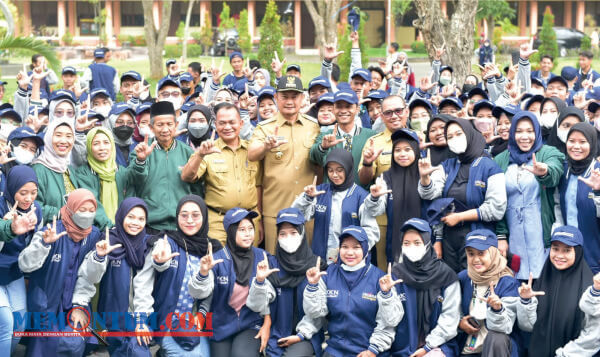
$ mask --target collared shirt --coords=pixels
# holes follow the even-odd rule
[[[261,161],[263,169],[263,178],[262,182],[263,192],[263,215],[269,217],[276,217],[278,211],[291,205],[295,197],[303,191],[304,187],[312,183],[314,175],[313,166],[309,159],[309,152],[321,129],[315,120],[304,115],[298,115],[298,119],[293,122],[287,121],[279,112],[276,117],[259,123],[256,128],[250,141],[251,145],[257,142],[264,143],[267,136],[275,134],[275,128],[278,127],[278,137],[285,138],[287,142],[266,152],[265,156]]]
[[[220,138],[215,141],[215,146],[222,151],[219,153],[215,153],[205,156],[202,161],[196,175],[198,179],[204,177],[206,186],[205,201],[208,206],[216,210],[223,212],[235,207],[240,207],[248,210],[253,209],[257,206],[257,191],[256,186],[260,184],[259,163],[248,161],[248,141],[240,139],[240,146],[235,150],[226,145],[223,140]]]
[[[386,129],[382,132],[373,136],[365,143],[359,166],[359,171],[363,165],[364,152],[370,147],[370,140],[374,140],[374,147],[375,151],[382,149],[383,150],[377,159],[373,162],[372,166],[374,174],[373,180],[389,169],[391,167],[392,153],[392,141],[391,137],[392,133],[386,126]]]

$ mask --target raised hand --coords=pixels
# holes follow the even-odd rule
[[[149,136],[145,136],[144,141],[139,143],[135,148],[136,156],[137,154],[137,159],[140,161],[145,161],[149,155],[150,155],[157,144],[157,143],[156,139],[151,145],[148,144],[149,138]]]
[[[363,164],[371,165],[375,160],[376,161],[379,156],[383,151],[383,148],[376,150],[374,146],[374,141],[371,137],[371,139],[369,139],[369,147],[364,151],[363,156]]]
[[[323,51],[323,56],[326,61],[330,62],[334,59],[340,55],[344,53],[344,51],[338,51],[335,43],[330,43],[332,44],[325,44]]]
[[[32,72],[31,79],[35,81],[40,81],[47,76],[48,76],[49,72],[44,70],[43,66],[39,66],[39,67],[34,68]]]
[[[492,309],[497,311],[502,309],[502,302],[499,296],[496,295],[494,289],[494,283],[490,281],[490,294],[487,299],[487,303]]]
[[[593,170],[590,173],[589,177],[586,178],[582,176],[579,176],[578,179],[585,183],[587,185],[593,190],[596,191],[600,190],[600,169],[597,168]]]
[[[400,78],[402,73],[403,68],[402,64],[398,62],[394,62],[392,65],[392,76],[395,78]]]
[[[150,84],[146,85],[142,84],[144,83],[144,77],[142,76],[141,80],[134,85],[133,88],[133,97],[138,98],[140,98],[142,94],[149,90],[150,86]]]
[[[547,174],[548,170],[548,165],[542,162],[537,162],[536,159],[535,154],[536,153],[532,154],[532,166],[528,166],[526,165],[522,166],[524,169],[530,172],[539,177],[544,176]]]
[[[173,258],[179,255],[179,252],[171,253],[171,247],[168,241],[166,233],[163,238],[157,241],[157,245],[152,252],[152,256],[154,261],[159,264],[163,264]]]
[[[254,73],[255,73],[257,69],[256,67],[250,68],[250,62],[249,57],[246,62],[246,66],[243,69],[244,76],[246,77],[248,81],[252,81],[254,78]]]
[[[320,271],[320,266],[321,260],[320,256],[317,256],[316,266],[311,268],[306,271],[306,273],[307,281],[311,284],[318,284],[318,283],[321,278],[321,276],[325,275],[328,273],[325,271]]]
[[[272,71],[278,76],[281,76],[282,71],[283,67],[286,62],[286,58],[283,59],[283,61],[280,61],[277,51],[274,51],[274,58],[272,59],[271,66]]]
[[[258,283],[263,283],[266,278],[273,273],[278,271],[280,270],[276,268],[270,269],[269,266],[268,258],[266,252],[263,252],[264,258],[264,259],[257,264],[256,273],[256,279]]]
[[[440,166],[432,166],[431,164],[431,160],[430,151],[428,148],[427,152],[427,156],[423,158],[419,159],[418,164],[419,173],[422,179],[425,178],[429,178],[432,172],[433,172],[441,168]]]
[[[96,243],[96,253],[99,257],[103,257],[107,255],[115,249],[122,247],[122,245],[120,244],[112,245],[110,244],[109,235],[109,229],[107,226],[105,229],[105,239],[101,240]]]
[[[484,137],[487,144],[490,144],[500,137],[499,135],[495,135],[494,132],[493,128],[492,130],[489,130],[482,133],[483,137]]]
[[[15,200],[15,202],[12,208],[7,212],[3,218],[5,220],[10,220],[14,218],[14,217],[18,215],[17,213],[18,201]]]
[[[344,141],[344,138],[337,138],[338,129],[338,125],[336,124],[335,123],[332,133],[324,136],[322,140],[321,145],[322,149],[326,150],[335,146]]]
[[[210,139],[208,140],[203,141],[200,146],[196,149],[196,152],[203,156],[205,156],[209,155],[213,153],[221,153],[221,150],[216,146],[215,145],[215,131],[213,131],[213,132]]]
[[[325,191],[321,191],[317,190],[317,177],[315,174],[314,178],[313,183],[304,187],[304,193],[310,197],[313,198],[323,194],[327,192]]]
[[[534,39],[532,37],[529,42],[521,44],[520,47],[520,52],[519,54],[520,58],[527,60],[534,53],[538,52],[538,50],[534,50],[533,47],[533,43]]]
[[[3,165],[9,162],[16,160],[16,157],[10,157],[7,155],[11,152],[10,148],[11,144],[10,141],[8,145],[1,145],[0,148],[0,164]]]
[[[216,260],[213,258],[212,245],[209,241],[208,246],[207,254],[203,257],[201,259],[200,264],[200,268],[199,272],[202,276],[206,276],[208,275],[210,270],[211,270],[218,264],[224,261],[222,260],[224,259],[218,259]]]
[[[16,77],[19,88],[24,89],[22,90],[27,90],[28,86],[31,82],[32,76],[28,76],[27,73],[26,69],[24,66],[24,70],[18,73]]]
[[[53,243],[59,239],[61,237],[67,234],[67,232],[65,231],[59,234],[56,233],[56,216],[53,216],[53,222],[51,226],[48,222],[47,226],[47,230],[45,231],[44,232],[42,236],[44,243],[49,244]]]
[[[85,132],[93,128],[98,120],[99,119],[95,119],[89,120],[87,114],[86,114],[77,118],[77,119],[75,123],[75,127],[76,131],[81,132]]]
[[[518,289],[519,294],[521,298],[526,300],[530,299],[535,296],[541,296],[545,295],[545,292],[541,291],[535,291],[532,289],[533,273],[530,272],[528,283],[526,284],[525,285],[524,281]]]
[[[376,178],[375,184],[370,186],[370,192],[372,197],[377,198],[386,194],[391,193],[392,193],[392,190],[388,189],[387,183],[386,182],[383,178],[383,174]]]
[[[265,138],[265,146],[266,150],[270,150],[278,147],[282,145],[283,144],[287,143],[287,140],[283,137],[278,136],[278,132],[279,128],[277,125],[274,130],[274,135],[270,135]]]
[[[518,63],[517,64],[510,66],[508,71],[506,77],[509,81],[513,81],[515,78],[518,71],[519,66]]]
[[[443,55],[445,51],[445,41],[440,48],[436,47],[435,45],[433,46],[435,51],[434,55],[434,59],[439,60],[441,60],[441,58]]]
[[[435,83],[432,83],[431,79],[429,76],[425,76],[420,79],[420,84],[419,88],[424,92],[427,92],[432,89],[435,85]]]
[[[379,280],[380,289],[384,292],[386,293],[390,291],[392,287],[393,287],[397,284],[403,282],[403,280],[401,279],[394,280],[392,277],[392,267],[391,263],[388,263],[388,271],[386,275],[382,276]]]
[[[37,222],[37,218],[35,214],[35,207],[33,204],[31,210],[26,213],[19,213],[17,210],[18,203],[16,200],[14,207],[6,215],[12,214],[12,218],[11,227],[13,234],[18,235],[24,234],[35,229]]]
[[[215,67],[214,64],[214,58],[213,61],[210,71],[212,76],[212,79],[215,84],[219,84],[220,82],[221,76],[224,74],[222,70],[223,65],[224,61],[222,59],[219,67]]]

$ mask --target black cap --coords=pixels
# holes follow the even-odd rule
[[[303,91],[303,87],[301,79],[295,76],[288,75],[281,77],[277,84],[277,92],[290,91],[294,91],[302,93]]]
[[[159,101],[155,103],[150,107],[150,115],[152,119],[156,116],[167,115],[171,115],[175,116],[176,115],[174,107],[172,103],[168,101]]]

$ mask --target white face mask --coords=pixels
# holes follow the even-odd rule
[[[139,130],[138,130],[141,136],[144,137],[148,136],[150,138],[154,138],[154,134],[152,130],[147,126],[142,126],[144,127],[140,127]]]
[[[105,119],[108,118],[111,108],[110,106],[98,106],[92,109],[97,113],[101,114]]]
[[[566,143],[567,138],[569,130],[570,129],[557,129],[557,135],[560,140],[564,143]]]
[[[286,252],[290,254],[295,253],[298,249],[302,242],[302,238],[299,234],[295,234],[286,236],[283,238],[279,238],[278,241],[280,247]]]
[[[172,103],[175,111],[179,110],[181,108],[182,102],[182,98],[169,98],[165,101],[168,101]]]
[[[17,164],[26,165],[30,164],[33,160],[35,156],[36,155],[30,152],[30,151],[17,146],[13,148],[13,155],[16,159]]]
[[[363,258],[360,262],[353,266],[349,266],[343,263],[341,265],[342,269],[346,271],[356,271],[362,268],[366,265],[365,259]]]
[[[463,135],[462,135],[448,140],[447,142],[449,150],[458,155],[459,155],[465,152],[467,147],[467,141],[465,136]]]
[[[421,245],[417,246],[403,246],[402,249],[402,253],[406,258],[412,262],[416,262],[421,260],[424,256],[427,250],[427,249],[426,245]]]
[[[547,128],[551,128],[555,123],[557,118],[557,114],[551,113],[544,113],[546,114],[541,114],[540,119],[540,123],[543,127]]]

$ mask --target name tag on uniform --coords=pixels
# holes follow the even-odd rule
[[[112,260],[111,262],[111,266],[117,268],[121,266],[121,259],[115,259],[117,260]]]
[[[595,196],[593,192],[589,192],[588,194],[588,198],[593,199],[594,199]]]
[[[351,215],[352,218],[354,219],[358,219],[358,214],[356,212],[352,212]]]
[[[329,290],[328,288],[327,293],[327,297],[330,298],[337,298],[339,294],[339,291],[337,290]]]
[[[484,181],[476,180],[475,182],[475,186],[482,188],[485,188],[486,187],[486,183]]]
[[[214,164],[224,164],[225,162],[225,160],[223,159],[213,159],[212,162]]]
[[[371,293],[364,292],[362,295],[362,298],[371,301],[376,301],[376,295],[375,295]]]
[[[383,155],[391,155],[392,153],[391,149],[390,151],[384,151],[380,154]]]

